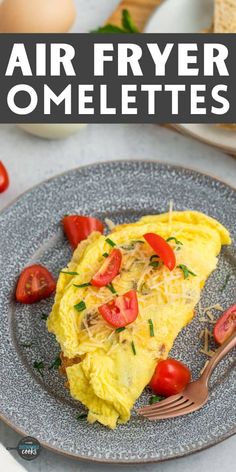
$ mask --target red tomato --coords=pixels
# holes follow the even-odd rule
[[[181,362],[174,359],[161,360],[157,365],[153,376],[150,383],[150,386],[155,393],[162,396],[166,397],[177,394],[182,391],[191,380],[191,373],[187,366],[186,366]]]
[[[16,290],[16,301],[26,304],[30,304],[36,302],[49,296],[54,292],[56,287],[56,283],[53,277],[48,270],[44,267],[40,265],[35,264],[24,269],[19,278]]]
[[[236,329],[236,304],[234,304],[234,305],[224,312],[224,313],[219,319],[216,324],[214,328],[214,332],[213,332],[215,340],[218,344],[223,344],[230,336]]]
[[[91,281],[92,285],[96,286],[97,287],[102,287],[108,285],[115,278],[118,273],[120,269],[122,258],[122,254],[120,250],[118,249],[113,249],[110,254],[107,258],[102,265],[100,269],[94,276]]]
[[[154,233],[148,233],[144,235],[144,237],[147,242],[152,248],[155,252],[160,258],[164,264],[164,265],[168,267],[171,272],[174,269],[176,264],[176,260],[174,252],[170,245],[160,236]]]
[[[9,177],[6,169],[2,162],[0,160],[0,193],[4,192],[8,187],[9,185]]]
[[[98,231],[103,233],[104,229],[103,223],[99,220],[95,218],[86,216],[73,215],[69,215],[64,217],[62,221],[66,235],[71,244],[73,248],[76,248],[81,241],[85,239],[94,231]]]
[[[137,318],[138,312],[138,302],[136,293],[133,289],[123,295],[119,296],[107,303],[99,307],[98,309],[103,318],[112,326],[116,328],[123,327],[133,322]]]

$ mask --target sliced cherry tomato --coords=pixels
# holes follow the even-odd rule
[[[99,307],[98,309],[100,313],[107,323],[116,328],[123,327],[135,321],[138,315],[138,302],[136,292],[132,290],[123,295],[119,296],[107,303]]]
[[[54,292],[56,287],[56,283],[53,277],[48,270],[44,267],[40,265],[35,264],[24,269],[19,278],[16,290],[16,301],[26,304],[30,304],[36,302],[49,296]]]
[[[164,265],[168,267],[171,272],[174,269],[176,264],[176,260],[174,252],[170,245],[160,236],[154,233],[148,233],[144,235],[144,237],[147,242],[152,248],[155,252],[160,258],[164,264]]]
[[[236,329],[236,304],[234,304],[234,305],[224,312],[224,313],[219,319],[216,324],[214,328],[214,332],[213,332],[215,340],[218,344],[223,344],[230,336]]]
[[[119,272],[121,264],[122,258],[122,254],[120,250],[118,249],[113,249],[110,254],[105,260],[100,269],[94,276],[91,281],[92,285],[96,286],[97,287],[102,287],[107,285],[116,277]]]
[[[62,221],[66,235],[71,244],[73,248],[76,248],[81,241],[85,239],[94,231],[98,231],[103,233],[104,229],[103,223],[99,220],[95,218],[86,216],[74,215],[70,215],[64,217]]]
[[[3,163],[0,160],[0,193],[4,192],[8,187],[9,185],[9,178],[8,173]]]
[[[166,397],[177,394],[182,391],[191,380],[191,373],[188,367],[181,362],[174,359],[161,360],[157,365],[153,376],[150,383],[150,386],[155,393],[162,396]]]

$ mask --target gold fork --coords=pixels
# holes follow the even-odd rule
[[[190,383],[181,393],[169,397],[157,403],[150,406],[146,406],[137,410],[138,413],[146,417],[150,420],[157,420],[176,417],[193,412],[201,408],[207,401],[209,396],[208,383],[210,377],[214,369],[217,365],[226,355],[229,351],[236,347],[236,333],[235,331],[227,341],[222,345],[218,349],[207,365],[199,379]]]

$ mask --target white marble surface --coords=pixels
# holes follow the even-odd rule
[[[221,152],[171,131],[154,125],[90,125],[78,134],[64,141],[45,141],[28,135],[13,126],[1,125],[0,129],[1,159],[6,165],[10,173],[11,185],[8,191],[0,196],[0,209],[10,203],[24,191],[43,180],[63,171],[92,162],[119,159],[154,159],[196,168],[203,172],[207,172],[225,180],[232,185],[236,186],[236,159],[226,155]],[[234,470],[236,459],[236,439],[233,437],[218,445],[202,452],[180,459],[159,464],[135,466],[136,471],[159,472],[190,472],[206,471],[214,468],[214,472],[230,472]],[[45,449],[37,460],[30,463],[17,458],[16,453],[11,453],[26,470],[38,472],[77,472],[123,471],[134,470],[132,466],[107,466],[77,461],[54,454]],[[74,30],[85,32],[99,25],[108,15],[116,4],[118,0],[85,0],[75,0],[78,7],[78,18]],[[0,422],[0,441],[6,446],[15,446],[20,436]],[[1,470],[13,472],[13,465],[6,466],[0,448],[0,458]]]

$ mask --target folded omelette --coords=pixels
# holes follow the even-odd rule
[[[47,322],[48,330],[56,335],[64,357],[68,362],[65,368],[71,396],[81,402],[88,408],[88,420],[91,424],[95,421],[114,429],[118,423],[125,423],[129,420],[131,409],[143,390],[150,381],[158,361],[167,357],[177,335],[194,316],[194,309],[200,298],[200,294],[205,282],[217,265],[217,257],[223,244],[231,244],[229,232],[217,221],[201,213],[192,211],[183,211],[143,217],[135,223],[116,226],[108,237],[94,231],[88,239],[80,243],[74,253],[71,261],[63,271],[70,273],[61,273],[58,280],[54,306]],[[117,294],[121,295],[131,290],[136,290],[139,309],[137,319],[122,331],[117,330],[106,322],[98,311],[98,307],[116,297],[107,286],[100,288],[92,286],[76,287],[76,285],[88,284],[104,261],[104,255],[112,251],[108,238],[122,251],[122,265],[119,273],[111,283]],[[176,255],[176,266],[172,272],[163,264],[150,264],[154,252],[142,236],[150,232],[155,233],[168,240]],[[82,301],[86,307],[82,312],[75,309]],[[150,336],[150,319],[153,329]]]

